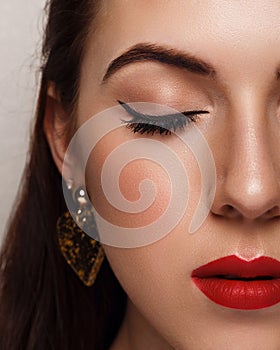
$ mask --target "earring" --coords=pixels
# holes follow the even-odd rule
[[[94,232],[98,240],[99,238],[97,228],[88,198],[87,198],[85,189],[81,186],[73,192],[73,180],[69,179],[66,184],[73,198],[74,206],[74,210],[70,212],[68,211],[58,218],[56,226],[58,237],[58,242],[62,253],[67,262],[83,283],[87,286],[93,286],[104,259],[105,254],[102,246],[99,241],[92,238],[83,231],[90,232]]]

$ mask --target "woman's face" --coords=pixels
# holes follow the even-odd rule
[[[126,164],[118,178],[121,193],[127,200],[134,201],[140,199],[139,184],[143,179],[151,179],[157,191],[153,205],[138,214],[119,210],[110,205],[103,194],[100,181],[102,166],[112,151],[119,145],[139,139],[145,142],[156,140],[172,149],[185,168],[189,183],[189,200],[183,216],[169,233],[157,241],[142,247],[124,248],[103,245],[111,267],[131,300],[126,326],[131,335],[129,348],[138,349],[145,340],[137,338],[140,328],[148,342],[147,349],[154,342],[154,349],[196,350],[201,349],[279,349],[280,303],[262,308],[262,301],[256,301],[259,307],[246,307],[243,300],[233,307],[212,301],[197,286],[191,277],[192,271],[200,266],[222,257],[235,255],[246,261],[262,256],[268,256],[280,260],[279,230],[280,198],[279,188],[280,172],[280,72],[280,14],[280,1],[167,1],[166,0],[104,1],[97,29],[90,37],[82,67],[77,115],[78,127],[97,113],[119,104],[117,100],[125,102],[150,102],[168,106],[180,111],[201,110],[209,112],[200,115],[195,125],[203,134],[215,161],[216,177],[215,197],[206,219],[193,235],[188,232],[192,217],[200,199],[202,183],[199,166],[192,152],[177,135],[139,134],[123,126],[105,135],[91,154],[86,171],[88,191],[98,212],[115,225],[133,228],[150,224],[162,215],[172,195],[172,180],[160,165],[162,160],[160,152],[154,160],[143,157]],[[151,50],[151,44],[164,55],[164,62],[153,52],[145,53],[146,60],[134,51],[127,60],[110,71],[102,82],[107,69],[112,61],[137,44],[145,52]],[[182,57],[167,61],[168,48],[174,54],[197,58],[207,64],[205,70],[183,67]],[[179,135],[188,135],[188,125]]]

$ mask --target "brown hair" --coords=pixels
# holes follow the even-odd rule
[[[90,288],[83,285],[66,263],[59,249],[55,228],[57,219],[66,209],[61,186],[61,175],[55,165],[44,133],[43,126],[48,82],[53,81],[66,110],[72,115],[78,98],[80,69],[89,28],[98,13],[101,2],[96,0],[49,0],[46,6],[48,17],[44,38],[42,52],[41,82],[33,133],[31,139],[29,155],[22,179],[22,182],[9,223],[0,258],[0,309],[0,350],[7,350],[64,350],[71,349],[80,350],[85,349],[104,350],[109,348],[117,333],[124,316],[127,297],[111,269],[106,257],[94,285]]]

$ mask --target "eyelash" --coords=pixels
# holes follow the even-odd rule
[[[171,135],[171,129],[174,133],[177,129],[182,130],[188,125],[197,121],[198,117],[197,114],[204,114],[208,113],[210,112],[201,110],[193,111],[187,111],[179,113],[170,114],[164,115],[155,115],[143,114],[137,111],[132,108],[127,104],[119,100],[116,101],[132,116],[132,120],[128,121],[122,120],[123,124],[124,122],[128,128],[132,130],[133,133],[147,134],[154,135],[155,133],[167,135]]]

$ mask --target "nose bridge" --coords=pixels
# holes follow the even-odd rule
[[[247,181],[242,183],[252,189],[251,182],[252,180],[256,185],[256,181],[260,179],[260,175],[266,168],[270,162],[268,137],[269,131],[265,109],[258,95],[251,90],[239,90],[239,94],[235,99],[235,103],[230,113],[231,115],[233,128],[232,133],[232,155],[230,164],[230,168],[236,167],[246,175],[243,180],[247,179]]]
[[[232,97],[232,101],[231,108],[229,112],[231,121],[230,139],[229,144],[231,148],[230,154],[227,160],[223,191],[224,191],[222,206],[229,207],[234,210],[235,213],[251,219],[260,216],[278,206],[279,196],[279,187],[275,165],[273,158],[274,154],[271,146],[270,137],[270,128],[264,96],[260,96],[261,92],[257,89],[247,88],[240,89]]]

